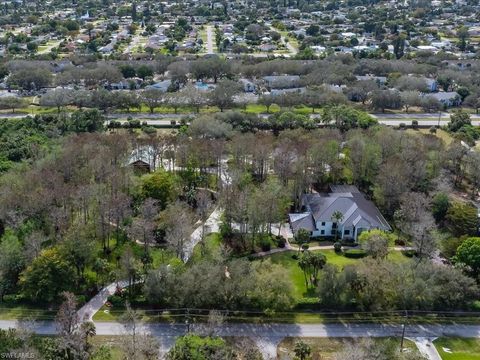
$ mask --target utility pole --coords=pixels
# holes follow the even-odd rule
[[[185,319],[186,330],[187,334],[190,333],[190,321],[189,310],[187,307],[186,314],[186,321]]]
[[[408,312],[409,311],[405,310],[405,315],[403,324],[401,340],[401,347],[400,351],[403,352],[404,345],[404,341],[406,328],[406,324],[408,320]]]

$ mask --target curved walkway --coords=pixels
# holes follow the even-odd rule
[[[259,252],[251,255],[251,257],[255,257],[254,258],[267,256],[278,253],[289,251],[299,251],[299,249],[297,245],[293,245],[291,244],[287,241],[284,248],[277,248],[267,251]],[[308,250],[313,251],[330,250],[334,250],[334,246],[332,245],[326,245],[322,246],[318,245],[320,246],[312,246],[308,248]],[[395,246],[392,251],[400,251],[413,250],[413,248],[411,247]]]
[[[442,359],[435,346],[432,342],[438,337],[408,337],[407,339],[413,341],[416,345],[420,353],[424,356],[429,360],[442,360]]]
[[[105,287],[101,290],[91,299],[82,307],[78,310],[77,314],[80,320],[85,321],[92,321],[95,313],[99,311],[103,305],[107,302],[109,296],[113,295],[118,287],[123,288],[128,287],[128,283],[125,279],[121,281],[112,283]]]

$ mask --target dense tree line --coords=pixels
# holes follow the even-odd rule
[[[184,266],[162,267],[151,257],[158,244],[179,261],[185,257],[184,249],[197,219],[203,219],[216,201],[224,210],[220,235],[223,246],[239,256],[283,244],[277,234],[287,212],[300,209],[300,195],[316,190],[321,192],[331,183],[354,183],[376,203],[416,254],[412,264],[391,264],[385,261],[385,246],[393,240],[384,234],[374,234],[364,242],[366,253],[377,260],[340,273],[319,257],[306,254],[299,259],[308,289],[320,287],[329,279],[343,285],[338,306],[365,309],[387,309],[407,307],[425,309],[466,307],[476,292],[475,284],[458,271],[429,265],[428,260],[438,248],[469,275],[477,276],[477,264],[466,260],[463,249],[474,248],[464,238],[477,234],[476,209],[469,204],[441,195],[446,186],[453,190],[461,184],[474,194],[479,184],[477,180],[478,157],[455,140],[448,146],[435,136],[376,126],[363,129],[362,122],[370,118],[359,111],[341,106],[329,110],[328,119],[338,125],[320,129],[308,126],[308,120],[298,115],[283,113],[267,120],[240,113],[230,112],[196,118],[176,132],[162,135],[115,130],[110,133],[101,132],[102,117],[97,111],[80,111],[67,116],[62,113],[3,123],[9,134],[4,141],[23,132],[44,140],[43,150],[32,148],[30,153],[11,160],[10,169],[0,177],[0,215],[2,231],[0,270],[2,297],[20,293],[25,299],[48,303],[55,302],[62,291],[68,290],[87,295],[109,280],[126,279],[132,284],[127,295],[132,298],[143,290],[149,303],[164,306],[275,310],[293,307],[296,303],[287,290],[291,285],[283,269],[270,263],[231,259],[226,254]],[[383,297],[378,302],[361,296],[373,283],[380,268],[392,275],[382,277],[386,288],[397,282],[399,274],[408,273],[414,277],[402,276],[407,284],[389,297],[373,293],[369,295]],[[136,174],[128,164],[132,153],[146,148],[157,170],[150,174]],[[405,303],[414,282],[425,283],[424,303]],[[453,287],[461,285],[463,298],[451,299],[449,293],[436,295],[441,282]],[[323,306],[328,307],[325,299],[321,290],[318,295]],[[11,144],[12,149],[22,149],[22,141]],[[59,272],[66,281],[56,280]],[[136,284],[143,277],[146,285]],[[425,274],[436,274],[427,279]]]

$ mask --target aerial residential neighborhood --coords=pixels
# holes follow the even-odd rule
[[[476,0],[385,0],[159,1],[12,0],[0,5],[0,359],[96,360],[480,360],[480,2]]]

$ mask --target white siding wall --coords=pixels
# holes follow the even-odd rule
[[[318,234],[313,236],[332,236],[332,232],[331,234],[333,222],[325,222],[325,225],[322,226],[322,222],[317,222],[316,225],[318,231],[314,232]],[[321,234],[321,231],[324,230],[324,234]]]

